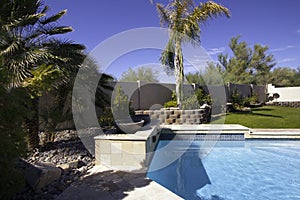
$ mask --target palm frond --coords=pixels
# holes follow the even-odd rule
[[[19,46],[18,41],[12,41],[10,45],[9,43],[4,49],[2,49],[3,47],[1,48],[2,50],[0,51],[0,55],[5,56],[9,56],[11,55],[18,50]],[[1,43],[4,42],[3,40]],[[3,46],[2,44],[1,46]]]
[[[21,26],[31,25],[35,24],[40,18],[45,16],[45,13],[39,13],[35,14],[22,16],[22,18],[15,19],[14,21],[10,22],[10,24],[6,25],[10,28],[23,27]]]
[[[47,6],[47,5],[43,7],[41,11],[41,13],[47,13],[49,10],[50,9],[49,6]]]
[[[34,96],[41,96],[45,91],[49,91],[54,89],[55,88],[55,84],[54,84],[62,74],[61,71],[51,65],[47,66],[48,65],[42,65],[37,68],[33,69],[31,72],[32,76],[30,78],[26,78],[22,83],[23,87],[28,87],[34,94]]]
[[[78,44],[71,42],[73,41],[64,40],[52,39],[48,42],[44,44],[45,48],[55,56],[57,57],[55,58],[54,58],[53,62],[57,62],[57,63],[61,68],[62,70],[66,70],[66,71],[70,70],[73,71],[73,70],[77,71],[79,67],[83,62],[86,57],[83,53],[84,48],[86,47],[83,45]],[[60,59],[64,58],[62,63],[61,60],[57,60],[56,58]]]
[[[66,8],[65,10],[60,11],[60,12],[53,15],[45,19],[41,20],[41,24],[46,25],[44,24],[48,24],[54,22],[55,22],[65,15],[67,12]]]
[[[164,50],[161,54],[160,60],[163,65],[169,69],[172,70],[175,68],[174,62],[175,56],[175,50],[174,41],[171,39],[170,38]]]
[[[212,1],[209,1],[205,3],[202,3],[198,6],[196,7],[194,11],[191,15],[192,18],[197,20],[199,24],[200,23],[203,23],[209,19],[215,18],[219,16],[225,15],[226,17],[230,17],[230,11],[225,7],[220,4],[216,3]]]
[[[186,19],[185,17],[184,28],[184,34],[186,37],[182,38],[185,40],[182,42],[189,42],[193,45],[196,46],[200,44],[200,37],[201,31],[198,22],[189,16]]]
[[[44,29],[44,34],[50,35],[63,34],[68,33],[73,31],[73,28],[69,26],[50,26]]]
[[[43,65],[52,66],[59,70],[63,73],[64,77],[60,80],[62,84],[67,84],[77,72],[81,63],[85,57],[83,51],[86,47],[66,40],[54,39],[53,35],[60,35],[74,30],[68,26],[58,26],[55,22],[61,18],[66,13],[66,9],[49,17],[46,15],[49,8],[48,6],[43,6],[43,1],[37,0],[2,0],[0,7],[0,55],[2,64],[7,72],[8,78],[11,82],[11,86],[17,87],[21,85],[22,81],[32,77],[32,70],[36,69]],[[53,82],[53,86],[57,84],[57,82]]]
[[[50,47],[58,51],[60,50],[69,51],[82,51],[86,49],[86,47],[84,45],[78,44],[68,40],[61,40],[54,38],[50,40],[49,41],[44,43],[44,46]]]
[[[157,12],[159,13],[160,21],[161,26],[164,26],[170,23],[170,15],[169,11],[165,8],[164,7],[162,4],[156,4]]]

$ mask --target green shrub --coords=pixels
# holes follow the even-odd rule
[[[164,108],[177,107],[177,101],[170,101],[165,103],[164,104]]]
[[[259,98],[257,94],[255,94],[250,97],[243,97],[239,91],[235,88],[232,94],[231,95],[231,99],[233,106],[235,110],[240,110],[244,107],[249,107],[251,105],[255,104],[259,102]]]
[[[174,90],[172,93],[172,100],[165,103],[164,104],[164,108],[177,107],[177,98],[176,93]]]
[[[182,108],[185,110],[195,109],[199,109],[204,103],[211,104],[212,101],[210,95],[207,94],[200,88],[196,90],[193,95],[189,97],[184,99],[182,103]]]
[[[203,89],[199,88],[189,97],[185,98],[182,102],[182,109],[188,110],[189,109],[199,109],[201,105],[205,104],[203,103],[211,104],[212,100],[210,96],[211,95],[206,94]],[[168,102],[167,101],[164,105],[165,108],[173,107],[177,107],[177,100],[175,91],[173,91],[172,96],[172,100]]]
[[[259,103],[259,100],[258,95],[254,95],[250,97],[244,99],[244,106],[246,107],[250,107],[252,105]]]
[[[212,100],[210,95],[205,93],[203,89],[200,88],[195,91],[195,95],[197,96],[197,99],[200,105],[203,105],[205,103],[210,104],[211,106]]]
[[[231,95],[231,99],[233,107],[236,110],[241,110],[243,108],[245,101],[245,100],[241,94],[238,90],[239,89],[235,88],[232,93]]]
[[[19,158],[25,156],[27,151],[25,137],[26,135],[22,127],[24,121],[25,115],[29,113],[25,106],[24,97],[24,92],[20,89],[13,89],[9,91],[0,86],[0,134],[1,139],[0,158],[0,169],[1,173],[0,180],[0,199],[11,199],[17,192],[21,190],[25,183],[23,175],[16,167],[16,163]]]
[[[101,127],[105,127],[106,126],[110,127],[113,126],[114,120],[111,108],[110,107],[106,107],[103,112],[99,118],[99,122]]]
[[[200,105],[198,99],[197,100],[197,95],[193,94],[193,95],[183,100],[182,105],[182,109],[186,110],[199,109],[200,107]]]
[[[113,116],[117,119],[125,119],[129,117],[128,114],[129,112],[129,115],[133,115],[134,114],[134,110],[131,106],[131,102],[129,100],[127,95],[123,91],[121,86],[119,86],[116,88],[116,92],[114,100],[112,106],[112,110]]]
[[[250,105],[252,105],[258,103],[259,103],[259,98],[258,94],[254,94],[248,99],[250,99],[249,102],[250,100]]]

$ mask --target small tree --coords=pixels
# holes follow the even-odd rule
[[[241,110],[244,104],[244,99],[240,92],[239,92],[237,88],[235,88],[232,93],[231,95],[231,99],[233,107],[236,110]]]
[[[129,100],[127,95],[123,91],[121,86],[117,86],[115,95],[114,100],[112,106],[112,110],[115,120],[121,120],[128,119],[129,116],[134,114],[134,110],[131,107],[131,103]]]
[[[139,80],[144,81],[149,83],[152,82],[159,82],[157,76],[158,78],[158,72],[151,69],[152,68],[146,67],[141,67],[136,70],[134,70],[131,68],[127,69],[129,70],[125,72],[121,75],[121,77],[119,81],[130,82],[134,82]]]
[[[219,54],[218,59],[223,71],[224,81],[239,84],[252,84],[263,85],[267,84],[270,78],[271,74],[271,70],[275,65],[275,63],[273,55],[268,53],[268,46],[263,46],[259,44],[255,44],[253,48],[249,47],[249,45],[244,41],[239,41],[241,36],[232,37],[229,44],[229,46],[233,54],[234,55],[229,58],[228,54]]]

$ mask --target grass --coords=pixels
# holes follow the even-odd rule
[[[253,108],[251,113],[247,112],[228,113],[227,115],[211,122],[213,124],[224,123],[224,117],[225,119],[225,124],[238,124],[243,125],[250,128],[276,128],[280,129],[280,128],[284,129],[293,128],[300,128],[300,109],[294,108],[283,107],[275,106],[263,106],[265,107]]]

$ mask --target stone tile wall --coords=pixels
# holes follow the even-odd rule
[[[280,106],[289,107],[296,108],[300,108],[300,102],[273,102],[270,104],[268,105]]]
[[[141,130],[134,134],[111,134],[103,135],[95,137],[95,151],[96,165],[103,165],[109,167],[113,167],[120,170],[145,170],[149,165],[153,155],[154,150],[158,142],[159,137],[160,133],[157,128],[149,127],[149,130]]]
[[[136,111],[135,115],[149,115],[151,120],[159,120],[161,124],[169,125],[176,124],[174,125],[189,124],[200,124],[204,123],[209,122],[210,116],[210,110],[206,109],[187,110],[169,109],[159,109],[161,110],[156,110]]]

